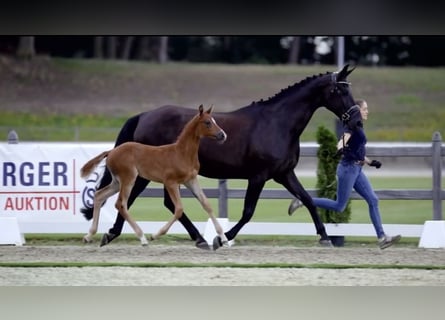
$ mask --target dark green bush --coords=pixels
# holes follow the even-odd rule
[[[334,134],[323,126],[319,126],[317,132],[317,143],[320,145],[317,153],[318,158],[317,175],[317,181],[316,186],[317,192],[317,196],[323,198],[336,199],[336,190],[337,186],[336,173],[336,169],[341,156],[336,155],[337,149],[337,140]],[[343,212],[339,212],[318,208],[323,223],[345,223],[349,222],[351,214],[350,201],[352,200],[348,200],[348,204]]]

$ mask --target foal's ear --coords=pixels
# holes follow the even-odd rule
[[[213,106],[212,104],[206,112],[209,114],[212,112]]]
[[[203,113],[203,105],[202,104],[198,107],[199,113],[200,117]]]

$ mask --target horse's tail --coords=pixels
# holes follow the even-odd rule
[[[81,168],[80,173],[81,177],[84,178],[88,177],[95,169],[103,159],[107,157],[111,150],[109,150],[103,152],[90,160]]]
[[[139,120],[141,114],[132,117],[127,120],[118,135],[118,136],[116,140],[115,147],[126,142],[133,141],[134,141],[134,134],[136,130]]]
[[[115,143],[115,147],[126,142],[130,141],[134,141],[134,133],[139,122],[140,114],[132,117],[127,120],[120,131],[117,138]],[[107,185],[111,183],[111,175],[108,169],[105,167],[100,183],[97,189],[100,189]],[[87,220],[91,220],[93,216],[93,207],[89,207],[85,206],[80,209],[80,211],[84,216]]]

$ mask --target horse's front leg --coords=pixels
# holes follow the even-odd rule
[[[228,240],[221,226],[216,218],[213,213],[213,210],[207,198],[204,193],[199,184],[198,178],[196,177],[193,179],[188,181],[184,184],[193,194],[198,200],[204,209],[207,213],[213,224],[216,232],[221,238],[223,245],[228,245]]]
[[[317,232],[320,236],[320,244],[326,246],[332,246],[331,242],[328,236],[324,225],[313,202],[311,197],[302,185],[296,176],[293,170],[291,170],[285,174],[279,176],[274,178],[275,181],[281,184],[292,194],[296,197],[300,199],[303,204],[309,211]]]
[[[228,231],[225,234],[229,241],[235,238],[244,225],[248,223],[251,219],[254,213],[260,194],[264,187],[266,180],[258,176],[253,179],[249,179],[244,202],[244,207],[241,219]],[[222,239],[220,239],[216,236],[213,242],[213,247],[215,250],[222,246]]]

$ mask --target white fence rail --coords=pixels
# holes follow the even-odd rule
[[[418,189],[386,189],[374,190],[380,200],[433,200],[432,220],[442,220],[442,202],[445,198],[445,191],[441,187],[443,157],[445,159],[445,146],[439,132],[435,132],[431,143],[376,143],[367,145],[367,156],[372,157],[416,157],[431,158],[432,189],[428,190]],[[315,235],[315,229],[312,223],[269,223],[250,222],[240,230],[240,234],[287,235]],[[227,208],[229,199],[243,199],[245,195],[245,189],[228,189],[226,180],[219,180],[219,188],[208,188],[203,190],[209,198],[218,198],[219,218],[228,218]],[[371,224],[349,224],[326,224],[328,234],[333,235],[364,236],[374,236],[375,232]],[[405,237],[420,237],[424,225],[396,224],[387,224],[383,227],[390,233],[398,233]],[[259,198],[266,199],[291,199],[294,197],[285,189],[264,189]],[[317,157],[318,144],[308,144],[302,143],[300,157]],[[143,192],[140,196],[147,197],[163,197],[163,188],[152,188]],[[190,191],[181,188],[181,197],[193,197]],[[361,199],[361,197],[353,190],[352,199]],[[307,190],[312,196],[316,196],[316,189]],[[229,222],[229,228],[235,224]]]
[[[377,143],[368,145],[367,152],[370,157],[425,157],[431,159],[432,188],[425,190],[406,190],[402,189],[394,190],[375,190],[381,200],[395,199],[419,200],[433,200],[432,220],[442,220],[442,202],[445,198],[445,192],[442,188],[441,182],[442,178],[442,165],[445,155],[445,148],[439,132],[433,134],[433,143],[397,143],[393,144]],[[19,220],[20,229],[23,234],[32,233],[85,233],[90,226],[90,222],[81,220],[61,221],[56,219],[52,221],[46,217],[45,220]],[[270,222],[266,223],[250,222],[241,230],[240,234],[263,235],[316,235],[315,229],[312,223],[280,223]],[[218,188],[203,189],[209,198],[219,198],[219,218],[227,218],[227,203],[229,199],[243,199],[246,191],[242,189],[228,189],[225,180],[220,180]],[[362,236],[374,236],[374,231],[371,224],[354,224],[326,224],[328,234],[333,235]],[[398,233],[406,237],[420,237],[424,225],[394,224],[385,224],[384,226],[388,233]],[[262,199],[291,199],[292,195],[288,191],[276,189],[270,190],[265,189],[261,194]],[[309,143],[301,145],[301,157],[316,157],[318,145]],[[141,221],[140,224],[145,233],[152,233],[158,230],[165,222]],[[151,188],[141,194],[145,197],[163,197],[163,190],[159,188]],[[73,154],[80,153],[82,157],[91,155],[85,155],[85,150],[79,151],[73,150],[81,145],[83,149],[93,144],[83,143],[85,144],[72,144]],[[186,230],[177,222],[169,232],[179,234],[185,234]],[[100,222],[99,232],[105,232],[111,227],[110,220]],[[46,163],[41,168],[44,174],[41,179],[45,183],[51,180],[46,171]],[[197,228],[204,233],[207,222],[195,222]],[[182,197],[192,197],[191,193],[185,189],[181,189]],[[23,162],[23,158],[34,159],[32,154],[22,155],[18,158]],[[52,158],[58,158],[56,153],[49,151],[49,157],[54,161],[59,161]],[[122,233],[133,233],[126,223]],[[8,194],[9,186],[4,186],[2,194]],[[70,172],[70,160],[59,160],[67,163],[68,172]],[[230,221],[224,228],[231,228],[235,223]],[[351,198],[358,199],[358,195],[354,192]],[[314,196],[317,190],[308,190]],[[45,144],[41,143],[40,149],[45,149]],[[96,149],[88,149],[94,154]],[[4,216],[4,212],[0,212],[0,218]],[[71,179],[68,173],[66,179]],[[71,148],[63,144],[64,148]],[[57,173],[62,176],[63,171]],[[7,172],[12,176],[12,172]]]

